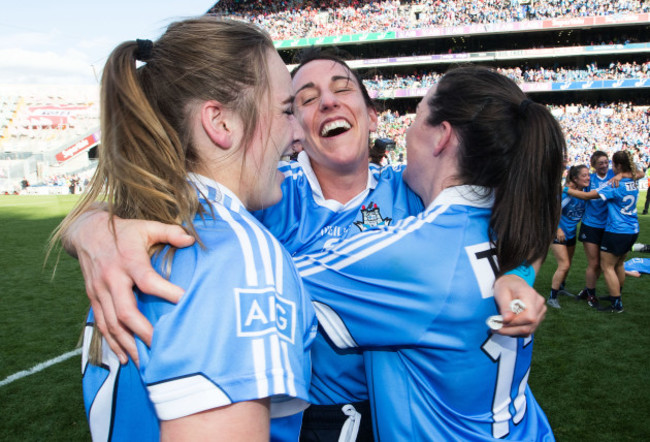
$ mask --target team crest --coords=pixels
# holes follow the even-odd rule
[[[367,209],[364,204],[361,209],[362,219],[361,221],[355,221],[354,224],[362,231],[366,230],[373,227],[381,227],[390,225],[392,218],[382,218],[380,211],[376,204],[370,202]]]

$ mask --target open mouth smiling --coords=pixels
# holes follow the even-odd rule
[[[331,137],[336,136],[348,131],[351,127],[350,123],[342,119],[329,122],[323,125],[319,134],[323,137]]]

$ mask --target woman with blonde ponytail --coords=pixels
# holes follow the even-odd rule
[[[139,310],[153,325],[153,340],[137,342],[138,361],[120,361],[94,325],[95,315],[91,309],[84,337],[82,363],[84,396],[92,440],[296,440],[299,431],[300,413],[307,405],[310,371],[309,347],[317,329],[314,314],[291,258],[274,237],[248,212],[270,206],[280,201],[282,176],[275,168],[281,157],[291,153],[293,142],[303,135],[292,114],[291,77],[267,34],[251,25],[205,17],[172,23],[158,41],[139,40],[122,43],[111,54],[103,71],[101,120],[102,134],[98,168],[85,197],[60,226],[65,229],[101,200],[111,215],[180,226],[197,242],[183,250],[167,246],[151,251],[155,270],[185,291],[178,305],[149,296],[145,288],[134,289]]]

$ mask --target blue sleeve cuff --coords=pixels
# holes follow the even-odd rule
[[[520,266],[512,270],[504,273],[506,274],[510,274],[518,276],[525,280],[532,288],[535,281],[536,276],[535,271],[533,267],[529,265],[520,265]]]

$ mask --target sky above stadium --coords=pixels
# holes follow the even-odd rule
[[[139,38],[155,39],[162,34],[167,24],[177,19],[204,14],[217,1],[209,0],[7,0],[0,7],[0,84],[97,84],[107,57],[115,46],[124,41]]]

